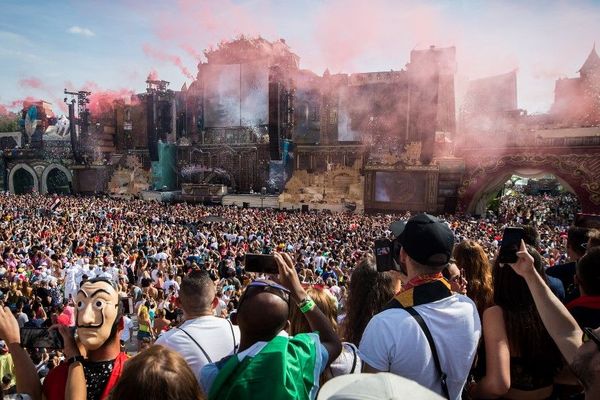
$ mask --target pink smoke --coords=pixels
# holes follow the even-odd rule
[[[107,90],[103,89],[95,82],[87,81],[81,90],[86,90],[91,92],[89,99],[88,109],[90,110],[92,117],[98,118],[102,116],[105,116],[114,109],[114,102],[118,100],[122,100],[126,102],[131,102],[134,97],[134,91],[127,89]]]
[[[33,77],[22,79],[19,82],[20,86],[25,87],[23,88],[41,89],[46,90],[46,88],[42,81],[37,78]]]
[[[24,88],[29,90],[38,91],[43,93],[47,100],[50,100],[54,109],[59,109],[63,112],[67,111],[67,107],[62,98],[56,95],[62,93],[62,90],[52,85],[48,84],[36,77],[28,77],[20,80],[19,85]]]
[[[7,112],[17,112],[21,110],[22,110],[24,103],[29,102],[27,103],[40,101],[40,99],[31,96],[27,96],[29,97],[14,100],[8,103],[0,104],[0,110],[4,110]],[[2,115],[2,111],[0,111],[0,115]]]
[[[150,73],[148,75],[147,80],[152,80],[154,81],[159,80],[159,76],[157,71],[155,69],[151,69]]]
[[[193,80],[194,76],[184,64],[180,57],[170,54],[158,49],[147,43],[143,45],[143,52],[150,57],[157,59],[157,60],[169,62],[177,66],[184,76],[189,79]]]

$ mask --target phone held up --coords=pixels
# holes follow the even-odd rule
[[[498,262],[501,264],[507,264],[516,263],[518,259],[517,253],[520,247],[521,241],[524,237],[524,232],[523,228],[517,227],[507,227],[504,231],[500,248],[498,256]]]
[[[378,239],[374,241],[374,251],[377,270],[379,272],[384,272],[392,270],[399,270],[399,265],[394,261],[399,259],[398,258],[401,246],[397,239],[392,240],[386,239]]]
[[[246,272],[252,272],[270,274],[278,274],[279,270],[275,258],[273,254],[261,254],[249,253],[245,255],[245,264],[244,262]]]
[[[64,348],[63,339],[57,329],[50,330],[47,328],[21,328],[20,333],[22,346],[30,349],[35,348],[62,349]]]

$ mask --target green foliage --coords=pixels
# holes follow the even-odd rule
[[[19,131],[18,115],[13,113],[9,113],[11,114],[0,116],[0,132],[14,132]]]
[[[494,213],[498,213],[499,212],[500,202],[500,198],[496,198],[492,199],[488,202],[487,209],[493,211]]]

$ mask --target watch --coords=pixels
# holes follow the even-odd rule
[[[83,363],[83,362],[85,359],[85,357],[81,355],[76,355],[78,356],[74,356],[68,359],[67,360],[68,364],[71,365],[76,362],[78,362]]]

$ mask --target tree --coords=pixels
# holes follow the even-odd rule
[[[9,113],[5,115],[0,115],[0,132],[14,132],[19,130],[19,119],[17,113]]]

